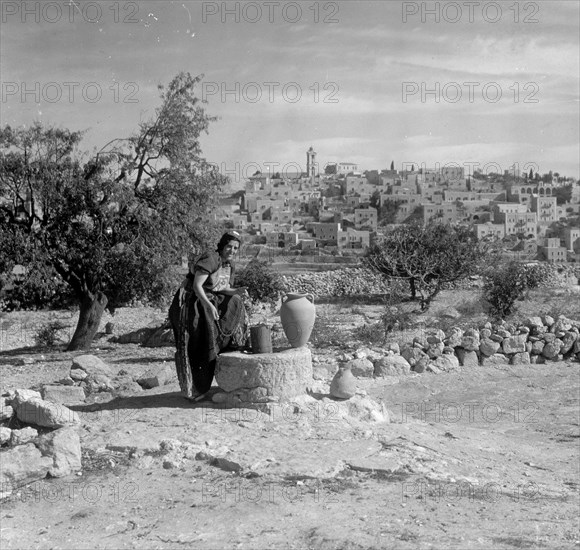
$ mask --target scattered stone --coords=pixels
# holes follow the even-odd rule
[[[388,351],[392,351],[395,354],[400,354],[400,347],[398,343],[396,342],[392,342],[387,344],[385,349]]]
[[[496,332],[498,336],[502,336],[502,340],[506,338],[510,338],[512,335],[510,331],[503,328],[498,328]]]
[[[80,369],[86,372],[89,376],[100,375],[111,377],[115,375],[115,371],[99,358],[93,355],[82,355],[74,358],[72,362],[71,370]]]
[[[157,329],[154,329],[143,341],[142,346],[145,347],[154,348],[168,346],[175,346],[174,335],[172,328],[165,325]]]
[[[115,343],[124,344],[141,344],[147,340],[157,329],[149,327],[145,327],[120,336],[111,338],[110,341]]]
[[[26,427],[21,429],[13,429],[11,435],[10,441],[10,445],[13,446],[24,444],[29,442],[34,439],[38,436],[38,431],[35,429],[30,427]]]
[[[58,428],[74,424],[79,424],[80,420],[77,413],[60,404],[53,403],[36,398],[21,402],[16,405],[16,414],[18,419],[26,423],[45,427]]]
[[[88,375],[84,370],[80,369],[71,369],[70,373],[70,377],[73,381],[77,381],[80,382],[84,380],[88,377]]]
[[[40,451],[31,443],[23,445],[19,445],[2,453],[2,467],[0,470],[0,486],[3,492],[7,492],[16,488],[44,478],[52,465],[52,459],[48,457],[43,457]]]
[[[68,405],[83,403],[86,397],[83,388],[76,386],[45,385],[42,389],[42,398],[47,401]]]
[[[492,334],[492,332],[490,329],[484,328],[482,330],[481,328],[479,335],[480,335],[480,339],[485,339],[489,338]]]
[[[54,477],[62,477],[82,469],[81,458],[81,447],[79,435],[76,430],[70,427],[64,427],[42,436],[38,439],[37,446],[43,455],[52,459],[52,464],[49,469],[49,474]]]
[[[453,347],[449,346],[444,346],[443,350],[443,354],[453,354],[455,353],[455,349]]]
[[[147,371],[144,375],[137,379],[137,383],[144,389],[149,389],[165,385],[171,383],[176,377],[176,372],[172,366],[168,363],[163,364]]]
[[[430,372],[434,374],[439,374],[442,372],[441,371],[437,366],[432,363],[428,363],[425,368],[425,371]]]
[[[117,396],[128,396],[133,395],[137,393],[141,393],[144,389],[131,377],[127,375],[121,377],[117,377],[113,382],[115,388],[114,393]]]
[[[552,317],[548,315],[546,315],[542,317],[542,323],[548,327],[552,327],[553,324],[554,326],[555,321],[556,320]]]
[[[107,322],[105,326],[105,332],[108,336],[109,335],[113,334],[114,328],[115,326],[113,322]]]
[[[463,337],[463,330],[458,327],[452,327],[449,332],[449,334],[444,341],[445,344],[452,347],[456,347],[460,345]]]
[[[530,358],[530,354],[527,352],[519,352],[521,353],[516,353],[512,356],[511,360],[511,364],[514,365],[530,364],[531,363]]]
[[[429,358],[427,356],[417,361],[417,362],[412,368],[413,371],[417,373],[421,373],[425,372],[426,369],[430,362]]]
[[[410,363],[403,356],[395,355],[390,355],[382,358],[375,362],[374,367],[374,377],[397,376],[405,375],[409,374],[411,367]]]
[[[527,326],[531,329],[537,327],[539,328],[544,326],[544,324],[539,316],[534,316],[536,317],[529,317],[526,321]]]
[[[551,343],[555,341],[556,339],[556,338],[555,334],[551,333],[544,333],[546,334],[542,335],[542,340],[547,343]]]
[[[488,338],[493,341],[501,344],[503,342],[504,338],[505,337],[498,335],[500,334],[493,334]]]
[[[456,348],[456,352],[459,363],[461,366],[470,367],[475,367],[479,366],[479,359],[477,353],[474,351],[461,348]]]
[[[365,358],[359,358],[351,361],[348,364],[350,367],[352,374],[357,377],[361,377],[372,378],[374,371],[374,365],[369,359]]]
[[[430,344],[426,352],[429,357],[429,358],[434,359],[441,356],[445,347],[444,343],[442,342],[438,342],[440,343],[436,343]]]
[[[65,378],[58,380],[58,384],[66,386],[73,386],[75,385],[75,381],[69,376],[65,377]]]

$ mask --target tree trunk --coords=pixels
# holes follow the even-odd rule
[[[90,349],[91,344],[100,324],[101,318],[108,301],[107,297],[101,292],[95,293],[87,293],[81,301],[79,318],[76,329],[71,341],[67,347],[67,351],[84,350]]]
[[[416,298],[416,292],[417,294],[415,280],[412,276],[409,280],[411,295],[411,300],[415,300]]]

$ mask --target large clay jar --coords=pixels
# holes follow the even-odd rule
[[[349,399],[355,395],[357,388],[357,382],[355,376],[352,374],[350,366],[344,366],[346,367],[341,367],[332,380],[330,387],[330,396],[341,399]]]
[[[280,312],[282,326],[286,336],[292,347],[297,348],[304,346],[309,340],[314,325],[315,317],[314,297],[310,294],[289,293],[282,298],[282,304]]]

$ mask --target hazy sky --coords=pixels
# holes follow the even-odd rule
[[[514,165],[565,174],[580,177],[579,156],[579,1],[430,2],[368,1],[315,2],[87,1],[2,1],[1,42],[2,124],[27,125],[36,120],[73,129],[86,129],[85,148],[100,147],[113,138],[132,135],[141,120],[149,118],[159,104],[158,84],[166,84],[180,71],[206,75],[198,92],[208,100],[207,112],[220,117],[201,140],[207,159],[220,165],[235,179],[271,164],[275,170],[305,168],[306,150],[313,145],[321,168],[328,162],[357,162],[362,170],[387,168],[393,159],[399,170],[405,161],[432,168],[437,163],[495,163],[503,170]]]

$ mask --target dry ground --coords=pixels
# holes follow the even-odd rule
[[[206,402],[194,406],[180,398],[176,383],[92,407],[80,407],[84,453],[82,475],[34,484],[2,503],[0,518],[0,548],[352,548],[462,548],[578,548],[580,544],[579,510],[580,363],[554,363],[516,367],[463,369],[458,372],[377,380],[360,380],[360,388],[390,409],[390,424],[340,420],[326,401],[312,414],[287,408],[265,416],[246,409],[223,411]],[[0,350],[1,389],[34,387],[66,376],[72,354],[35,347],[31,326],[51,316],[75,323],[72,314],[60,312],[5,315]],[[321,358],[355,350],[361,343],[359,326],[375,323],[383,307],[347,302],[317,305],[318,323],[312,353]],[[136,345],[112,344],[103,336],[91,351],[113,366],[134,374],[173,358],[171,348],[146,349]],[[561,313],[580,319],[578,295],[553,290],[520,303],[522,314]],[[453,304],[463,315],[455,323],[484,317],[475,293],[466,291],[442,294],[429,316],[440,321],[439,312]],[[144,308],[119,311],[114,318],[116,335],[163,322],[165,311]],[[200,446],[209,453],[228,447],[234,460],[254,465],[239,473],[227,471],[195,458]],[[183,442],[178,461],[170,465],[158,444],[168,438]],[[392,337],[411,338],[410,331]]]

